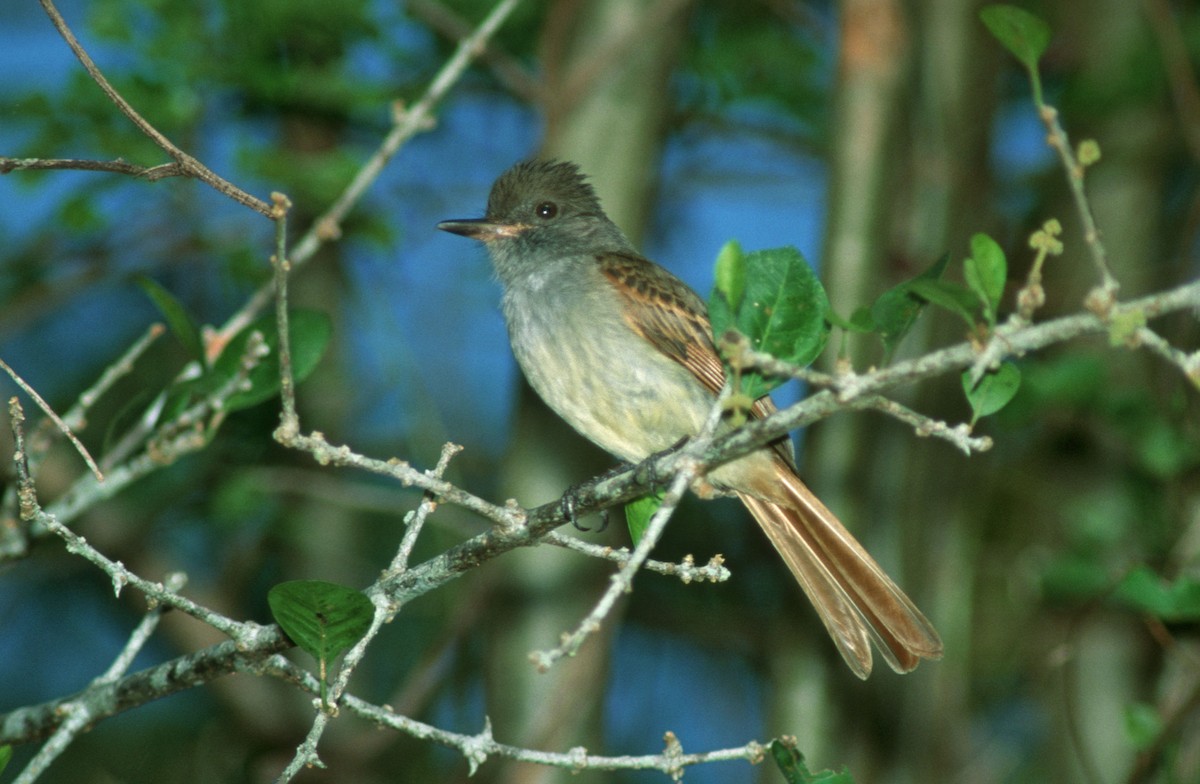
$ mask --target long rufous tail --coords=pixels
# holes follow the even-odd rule
[[[859,678],[868,678],[872,668],[871,639],[893,670],[903,673],[913,670],[922,658],[940,659],[943,648],[939,634],[917,607],[883,571],[865,549],[790,469],[778,466],[787,506],[738,493],[804,590],[849,667]]]

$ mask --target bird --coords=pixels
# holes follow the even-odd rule
[[[621,460],[636,463],[699,433],[725,381],[725,370],[714,343],[705,303],[690,287],[666,269],[640,254],[619,227],[608,218],[592,185],[576,164],[548,158],[520,162],[500,175],[491,188],[484,218],[444,220],[436,228],[482,242],[503,290],[501,304],[515,360],[534,391],[575,430]],[[701,487],[740,498],[801,586],[851,672],[866,680],[873,666],[872,641],[893,671],[909,673],[924,659],[940,659],[944,649],[937,630],[837,518],[800,479],[787,435],[777,441],[709,471]],[[755,401],[749,415],[760,419],[777,410],[768,395]]]

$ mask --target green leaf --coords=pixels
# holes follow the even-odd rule
[[[994,413],[1002,409],[1015,395],[1019,388],[1021,377],[1020,371],[1014,363],[1004,362],[996,370],[985,373],[976,385],[972,388],[970,368],[962,374],[962,380],[964,391],[973,411],[972,425],[980,418]]]
[[[909,291],[929,303],[945,309],[959,316],[970,328],[975,324],[974,308],[979,304],[972,292],[960,285],[949,281],[937,280],[915,280],[910,283]]]
[[[888,353],[892,352],[914,324],[927,300],[913,293],[912,286],[917,282],[939,280],[949,263],[949,254],[944,254],[927,269],[913,278],[898,284],[880,295],[871,306],[870,315],[880,334]]]
[[[845,768],[838,772],[825,770],[814,773],[809,770],[804,761],[803,755],[795,748],[794,739],[789,738],[785,741],[778,739],[773,740],[770,746],[771,755],[787,784],[854,784],[853,778]]]
[[[1150,748],[1161,735],[1163,728],[1163,721],[1154,705],[1138,702],[1126,706],[1123,717],[1125,732],[1133,747],[1140,751]]]
[[[268,603],[275,620],[292,641],[318,661],[323,703],[329,668],[334,659],[361,639],[369,629],[373,619],[374,608],[371,602],[362,592],[340,585],[322,581],[311,580],[286,582],[274,586],[268,593]]]
[[[725,300],[733,309],[737,309],[741,304],[745,290],[746,270],[745,258],[739,243],[735,240],[729,240],[722,248],[718,255],[714,273],[716,289],[724,296]]]
[[[197,360],[207,367],[205,354],[197,326],[180,301],[166,289],[148,276],[138,275],[134,280],[152,302],[166,321],[169,327],[191,357]]]
[[[970,289],[976,294],[983,305],[989,324],[995,325],[1000,301],[1004,291],[1007,274],[1006,258],[1000,246],[986,234],[978,233],[971,237],[971,256],[964,261],[964,277]]]
[[[13,755],[13,749],[11,745],[0,746],[0,773],[2,773],[9,763]]]
[[[635,500],[625,505],[625,513],[632,542],[636,546],[640,541],[651,519],[660,506],[664,497],[664,492],[657,492]]]
[[[1049,44],[1051,35],[1049,25],[1038,17],[1021,8],[1005,4],[997,4],[983,8],[980,12],[980,18],[994,37],[1031,71],[1035,71],[1039,60]]]
[[[1118,585],[1113,593],[1113,599],[1138,611],[1148,613],[1166,622],[1192,622],[1200,618],[1200,581],[1186,577],[1177,578],[1174,582],[1167,582],[1149,568],[1143,566],[1131,570]]]
[[[875,331],[876,327],[869,308],[860,305],[851,315],[849,319],[844,319],[831,308],[827,311],[826,318],[831,325],[847,331],[859,333],[867,333]]]
[[[213,365],[214,388],[229,380],[238,372],[250,335],[257,329],[262,335],[271,352],[249,372],[251,389],[233,394],[227,402],[226,409],[230,411],[251,407],[275,396],[280,388],[278,349],[278,339],[274,314],[264,314],[233,337]],[[313,310],[299,309],[289,313],[289,325],[293,375],[298,384],[315,369],[329,342],[332,332],[331,321],[325,313]]]
[[[714,337],[735,330],[748,338],[753,348],[795,365],[804,366],[812,362],[824,347],[829,331],[826,319],[828,300],[822,285],[799,251],[792,246],[744,253],[745,281],[741,301],[734,305],[720,287],[715,288],[710,296],[709,311]],[[779,380],[769,381],[758,374],[743,375],[743,391],[752,398],[760,397],[779,384]]]

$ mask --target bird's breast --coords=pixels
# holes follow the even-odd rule
[[[600,286],[590,289],[548,284],[538,290],[528,287],[507,290],[503,304],[513,352],[531,386],[547,404],[583,435],[623,460],[638,461],[700,430],[714,397],[685,367],[670,359],[628,327],[616,297]]]

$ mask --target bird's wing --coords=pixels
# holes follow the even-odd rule
[[[611,252],[597,257],[602,274],[610,282],[622,301],[625,320],[632,330],[653,345],[660,351],[686,368],[715,395],[719,393],[725,382],[724,367],[713,343],[711,325],[704,302],[693,290],[664,268],[639,255]],[[756,418],[765,417],[776,410],[770,398],[765,395],[754,403],[751,412]]]
[[[668,271],[644,258],[630,254],[608,253],[599,257],[601,272],[614,288],[622,302],[625,319],[631,329],[667,356],[683,365],[706,387],[715,394],[722,388],[725,378],[724,369],[712,341],[710,324],[704,304],[698,295]]]

